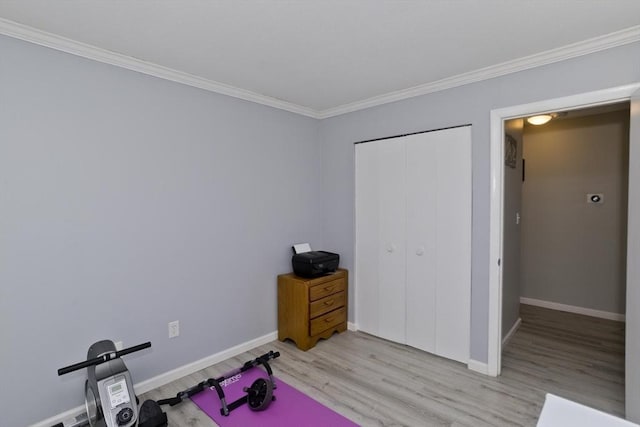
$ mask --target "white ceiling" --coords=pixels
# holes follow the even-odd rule
[[[6,28],[15,23],[192,75],[217,87],[242,91],[262,97],[320,116],[392,100],[394,92],[411,94],[411,89],[446,81],[455,86],[456,77],[523,58],[534,58],[545,51],[547,63],[555,58],[548,51],[624,30],[640,41],[640,0],[425,0],[419,1],[385,0],[252,0],[58,0],[0,0],[0,33],[15,35]]]

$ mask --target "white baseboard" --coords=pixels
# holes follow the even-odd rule
[[[624,314],[615,313],[603,311],[581,307],[569,305],[553,302],[521,297],[519,302],[522,304],[531,305],[546,308],[578,314],[611,320],[624,322],[626,318]]]
[[[348,322],[347,325],[348,330],[351,331],[357,331],[358,329],[356,324],[352,322]]]
[[[207,367],[231,358],[277,339],[277,331],[273,332],[222,351],[164,373],[133,385],[137,395],[143,394],[149,391],[196,372]],[[65,420],[71,419],[85,411],[84,404],[32,425],[29,427],[50,427]]]
[[[471,359],[470,358],[467,364],[468,369],[485,375],[489,375],[488,365],[487,363],[481,362]]]
[[[85,412],[85,407],[86,406],[82,405],[75,408],[71,409],[39,422],[31,425],[30,427],[50,427],[59,423],[64,423],[64,421],[73,419],[77,416]],[[84,391],[81,392],[84,393]]]
[[[238,355],[255,348],[273,341],[277,339],[277,330],[261,337],[249,341],[196,361],[182,366],[139,383],[134,386],[137,394],[142,394],[200,370]]]
[[[522,322],[522,318],[518,318],[512,327],[502,341],[502,347],[504,348],[509,341],[513,336],[520,326]]]

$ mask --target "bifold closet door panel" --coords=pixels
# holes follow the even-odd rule
[[[379,296],[378,248],[379,244],[379,213],[378,208],[380,195],[378,191],[379,173],[378,147],[375,143],[357,144],[355,148],[356,221],[355,276],[356,322],[360,330],[376,335],[378,331],[379,320],[378,316]]]
[[[405,241],[405,186],[406,182],[405,161],[405,146],[394,140],[385,140],[356,145],[356,225],[357,311],[357,315],[359,328],[383,338],[399,342],[405,342],[405,284],[406,280],[405,263],[406,256]]]
[[[439,184],[437,170],[438,161],[437,148],[433,141],[433,132],[407,136],[407,198],[406,202],[407,230],[407,254],[406,269],[407,273],[406,330],[406,344],[432,353],[436,353],[436,285],[437,273],[436,269],[437,249],[437,194]]]
[[[405,207],[406,193],[406,151],[405,146],[396,139],[379,141],[379,183],[378,189],[380,196],[378,209],[380,217],[379,229],[380,243],[378,250],[379,258],[379,313],[380,323],[378,329],[378,335],[383,338],[398,342],[405,342],[406,280],[406,269],[405,265],[406,255],[406,211]]]
[[[461,127],[432,133],[437,151],[436,156],[438,160],[437,171],[438,184],[436,194],[437,199],[436,236],[437,245],[436,270],[437,291],[436,302],[436,354],[465,363],[469,361],[469,348],[471,276],[471,188],[472,184],[471,169],[471,127]]]

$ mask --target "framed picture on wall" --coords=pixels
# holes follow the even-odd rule
[[[510,134],[505,134],[505,165],[511,168],[516,168],[517,152],[517,142]]]

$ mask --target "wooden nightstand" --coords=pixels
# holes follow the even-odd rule
[[[278,276],[278,340],[283,341],[288,338],[294,341],[298,348],[305,351],[315,346],[320,338],[328,339],[335,332],[342,332],[347,329],[348,285],[348,271],[344,269],[338,269],[335,273],[315,278],[303,278],[291,273]]]

